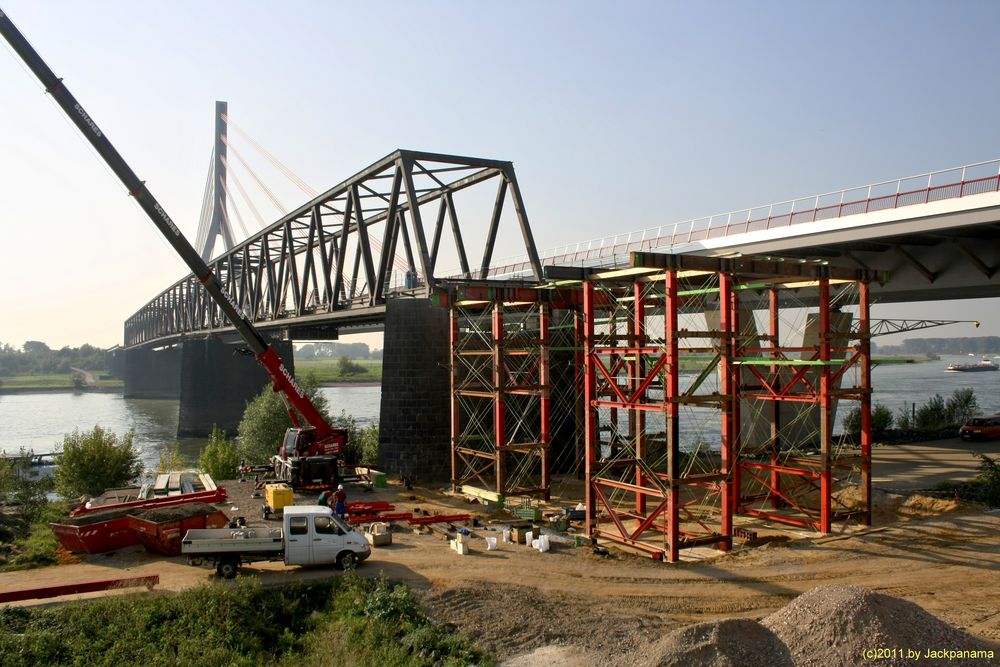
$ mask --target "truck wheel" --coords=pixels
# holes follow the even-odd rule
[[[222,578],[231,579],[235,577],[238,571],[239,564],[237,562],[230,560],[219,561],[217,565],[217,575]]]
[[[354,553],[350,551],[346,551],[338,554],[336,561],[336,568],[343,570],[353,570],[357,565],[357,560]]]

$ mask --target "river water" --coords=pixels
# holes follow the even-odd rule
[[[87,430],[97,424],[118,434],[134,428],[136,443],[147,465],[156,465],[161,449],[176,443],[177,401],[164,400],[125,399],[118,393],[35,393],[0,395],[0,450],[13,453],[22,447],[39,452],[53,451],[65,435],[75,429]],[[948,363],[978,361],[969,357],[945,356],[941,360],[916,364],[884,365],[873,370],[874,402],[886,405],[894,413],[915,403],[919,406],[935,393],[947,398],[956,388],[973,387],[983,414],[1000,412],[1000,372],[945,373]],[[335,415],[344,410],[364,425],[378,420],[380,404],[380,386],[344,385],[320,388]],[[194,462],[204,442],[200,439],[185,439],[179,442],[181,453]]]
[[[89,430],[95,425],[116,433],[123,433],[132,428],[135,432],[135,443],[148,467],[158,463],[160,450],[176,443],[187,460],[194,462],[206,440],[195,438],[177,439],[178,402],[173,400],[126,399],[119,393],[67,393],[0,394],[0,450],[14,454],[22,447],[41,453],[54,451],[62,441],[63,435],[76,429]],[[320,392],[327,398],[332,414],[338,415],[342,410],[354,416],[361,426],[378,421],[381,391],[379,386],[345,385],[320,388]]]

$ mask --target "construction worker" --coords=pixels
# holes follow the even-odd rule
[[[346,511],[346,501],[347,495],[342,484],[338,486],[337,491],[333,493],[333,497],[335,500],[335,514],[342,519],[345,517]]]
[[[322,506],[329,507],[331,498],[335,495],[328,489],[321,492],[317,500],[317,505]]]

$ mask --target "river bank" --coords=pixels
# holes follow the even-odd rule
[[[0,387],[0,395],[28,394],[37,393],[68,393],[72,394],[81,393],[122,393],[124,389],[124,384],[114,384],[112,385],[103,385],[88,387],[47,386],[29,387]]]

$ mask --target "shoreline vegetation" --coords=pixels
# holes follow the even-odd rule
[[[80,382],[78,373],[25,374],[21,375],[0,376],[0,395],[45,392],[111,393],[120,392],[125,388],[123,380],[109,376],[103,371],[93,371],[94,381],[89,384]],[[382,359],[349,359],[344,357],[339,359],[318,359],[295,361],[296,376],[312,376],[320,386],[339,386],[343,385],[376,386],[382,382]],[[906,356],[879,356],[872,361],[876,364],[900,364],[923,363],[936,360],[936,355],[910,355]],[[704,369],[706,357],[691,355],[681,358],[681,372],[699,372]]]
[[[93,371],[95,378],[92,384],[81,383],[76,373],[26,374],[22,375],[0,376],[0,394],[15,394],[49,392],[110,393],[121,392],[124,388],[124,380],[108,377],[104,371]],[[312,375],[320,386],[357,385],[377,385],[381,382],[382,372],[382,361],[366,359],[358,360],[348,360],[346,365],[342,359],[297,361],[295,365],[296,375]]]

